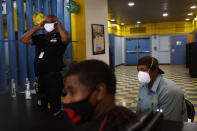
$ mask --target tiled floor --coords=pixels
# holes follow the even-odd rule
[[[116,99],[116,103],[127,107],[134,111],[136,111],[136,106],[138,98],[138,93],[139,85],[140,85],[138,81],[137,76],[136,66],[117,66],[115,72],[116,72],[117,82],[117,88]],[[161,65],[160,68],[165,71],[165,74],[163,76],[172,80],[179,86],[184,93],[186,99],[190,100],[193,104],[195,107],[196,114],[195,118],[195,122],[197,122],[197,78],[191,78],[189,74],[188,68],[185,68],[185,66],[165,65]]]

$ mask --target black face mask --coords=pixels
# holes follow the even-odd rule
[[[64,109],[66,112],[68,116],[72,121],[72,123],[77,124],[82,124],[87,121],[92,117],[94,110],[96,106],[92,106],[90,102],[89,103],[89,98],[92,94],[92,91],[89,96],[85,99],[80,101],[68,104],[65,104],[63,105]]]

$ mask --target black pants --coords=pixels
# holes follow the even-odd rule
[[[59,111],[61,108],[61,94],[63,86],[63,82],[61,73],[59,72],[51,72],[46,74],[38,76],[38,84],[39,84],[37,93],[39,98],[41,99],[41,106],[45,108],[48,108],[48,102],[50,105],[50,110],[53,112]]]

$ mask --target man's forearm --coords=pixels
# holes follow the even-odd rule
[[[61,26],[63,25],[59,25],[58,29],[59,29],[60,34],[62,42],[65,44],[69,43],[70,39],[71,39],[70,34]]]
[[[33,43],[32,39],[32,35],[37,31],[39,30],[39,27],[37,26],[33,28],[24,34],[20,39],[23,43],[28,44],[32,44]]]

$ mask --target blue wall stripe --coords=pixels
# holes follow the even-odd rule
[[[35,80],[34,65],[35,48],[35,47],[31,45],[28,45],[28,76],[31,83],[32,86],[32,84]],[[33,1],[31,0],[26,0],[26,8],[27,24],[27,30],[29,30],[33,28],[32,16],[33,14]]]
[[[49,6],[50,8],[49,4],[50,6],[50,1],[49,0],[45,0],[43,1],[44,7],[43,5],[44,9],[43,7],[44,10],[43,11],[45,16],[48,16],[50,13]]]
[[[72,37],[71,23],[71,13],[65,8],[65,28],[70,34]],[[64,59],[72,59],[72,42],[70,42],[67,47],[66,51],[64,55]],[[65,6],[66,8],[67,6],[67,2],[69,2],[69,0],[65,0]]]
[[[110,62],[110,66],[114,71],[115,69],[115,51],[114,53],[115,49],[114,47],[115,41],[114,43],[115,35],[113,34],[109,34],[109,48]]]
[[[18,44],[19,60],[19,76],[21,89],[25,89],[25,80],[27,76],[27,63],[26,59],[27,61],[26,54],[27,54],[26,49],[26,45],[19,41]],[[24,14],[24,0],[18,0],[16,1],[17,5],[17,17],[18,33],[18,40],[20,40],[21,36],[23,35],[25,31]]]
[[[14,78],[16,83],[16,89],[18,89],[18,87],[17,70],[16,49],[16,42],[12,41],[10,41],[9,44],[9,60],[10,74],[11,78]],[[8,40],[15,40],[15,29],[14,22],[13,1],[11,0],[6,0],[6,4],[7,20],[7,24],[8,36]]]
[[[38,12],[42,12],[42,0],[35,0],[35,11]]]
[[[57,8],[58,6],[57,11],[57,16],[63,27],[64,27],[64,0],[57,0]]]
[[[52,0],[49,2],[51,2],[50,6],[51,4],[51,14],[57,16],[57,0]]]
[[[5,57],[5,48],[4,43],[5,42],[1,41],[2,40],[4,39],[3,24],[2,8],[2,0],[0,0],[0,87],[0,92],[5,92],[6,90],[6,85],[7,87],[6,80],[6,72]]]

